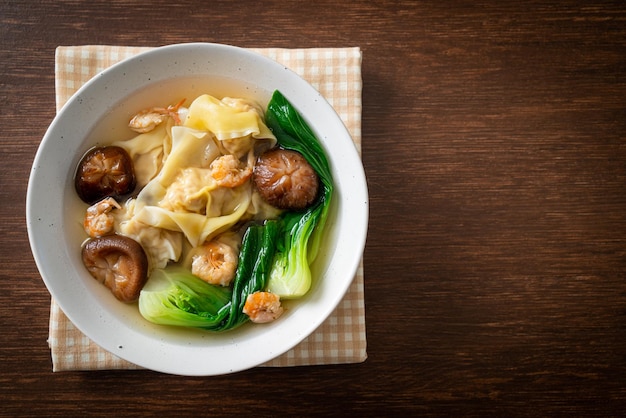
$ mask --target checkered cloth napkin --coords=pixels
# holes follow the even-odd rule
[[[305,79],[325,97],[338,113],[351,134],[357,150],[361,152],[361,115],[362,105],[361,52],[358,47],[346,48],[280,49],[276,48],[256,49],[252,50],[269,57],[293,70]],[[312,334],[298,345],[282,355],[264,364],[264,366],[287,366],[356,363],[366,360],[366,341],[363,272],[362,260],[356,275],[347,293],[331,316]],[[52,299],[48,342],[51,350],[53,371],[119,369],[136,369],[140,367],[116,356],[98,346],[76,328]],[[57,112],[78,88],[99,72],[117,62],[151,48],[89,45],[83,46],[57,47],[56,52],[55,83]]]

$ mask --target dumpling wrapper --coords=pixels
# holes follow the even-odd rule
[[[238,195],[238,200],[230,202],[237,203],[233,211],[219,216],[209,217],[202,214],[186,212],[175,212],[156,206],[145,206],[135,213],[134,219],[145,224],[164,229],[175,231],[181,231],[193,247],[200,245],[209,238],[225,231],[233,225],[245,214],[250,203],[250,187],[243,189]]]
[[[190,106],[184,125],[198,130],[209,131],[219,140],[224,140],[251,136],[256,139],[271,139],[274,145],[276,140],[274,135],[264,123],[262,117],[262,110],[252,102],[242,99],[225,98],[221,100],[206,94],[195,99]]]
[[[170,132],[172,121],[158,125],[153,131],[137,135],[133,139],[118,141],[112,144],[121,147],[127,151],[132,159],[138,188],[142,188],[158,174],[171,149],[171,137]]]
[[[113,212],[116,219],[115,226],[116,232],[136,240],[144,249],[148,258],[150,268],[164,268],[171,260],[176,261],[181,257],[183,246],[183,233],[175,231],[157,228],[140,222],[134,215],[136,201],[131,199],[124,203],[122,210]]]

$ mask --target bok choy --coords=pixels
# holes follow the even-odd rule
[[[334,189],[332,175],[329,164],[323,149],[318,139],[299,113],[279,91],[275,91],[269,104],[266,114],[266,124],[273,132],[282,148],[296,151],[303,155],[319,176],[322,186],[317,200],[303,212],[285,212],[280,218],[282,233],[277,236],[276,253],[267,286],[267,290],[277,294],[283,298],[297,298],[307,293],[311,285],[311,276],[310,265],[317,256]]]
[[[141,291],[139,299],[139,309],[142,316],[151,322],[163,325],[169,325],[208,328],[218,327],[229,313],[228,307],[231,297],[230,289],[211,285],[192,275],[190,271],[180,268],[168,267],[164,269],[155,269],[151,274],[147,283]]]

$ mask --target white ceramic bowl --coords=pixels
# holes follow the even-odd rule
[[[27,194],[27,226],[34,258],[49,292],[72,322],[93,341],[110,352],[142,367],[167,373],[183,375],[218,375],[247,369],[271,360],[292,348],[315,330],[333,311],[345,294],[356,272],[365,244],[368,221],[368,196],[363,167],[349,134],[334,110],[314,88],[296,74],[270,59],[244,49],[224,45],[195,43],[161,47],[126,60],[102,72],[87,83],[69,100],[51,124],[42,141],[33,164]],[[176,102],[182,97],[194,98],[203,93],[224,96],[253,98],[265,106],[276,89],[280,90],[305,118],[323,144],[329,157],[335,181],[336,193],[328,225],[327,241],[313,267],[314,279],[312,288],[304,298],[293,302],[280,320],[260,326],[248,324],[230,332],[214,333],[199,330],[158,326],[142,318],[136,305],[126,305],[116,300],[107,289],[88,274],[80,259],[80,246],[84,236],[81,224],[85,206],[77,197],[73,187],[73,178],[76,166],[83,153],[96,144],[112,142],[123,132],[128,136],[125,125],[134,112],[142,108]]]

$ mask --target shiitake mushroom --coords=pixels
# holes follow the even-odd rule
[[[122,302],[131,303],[138,299],[141,290],[147,281],[148,277],[148,258],[142,246],[132,238],[120,235],[110,235],[101,237],[89,239],[82,248],[82,260],[89,273],[97,280],[109,288],[115,297]]]
[[[275,148],[260,155],[256,163],[253,173],[253,181],[262,198],[271,205],[279,209],[292,210],[301,210],[311,205],[317,196],[319,188],[319,178],[314,169],[302,155],[296,151]]]
[[[79,162],[75,176],[75,188],[78,195],[84,202],[92,204],[106,197],[119,198],[133,191],[136,185],[136,179],[132,159],[125,149],[118,146],[105,146],[103,147],[96,147],[88,151]]]

